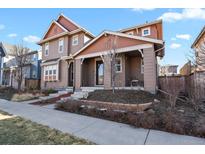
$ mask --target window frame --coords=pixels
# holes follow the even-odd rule
[[[78,35],[74,35],[73,37],[72,35],[72,46],[77,46],[79,43],[79,39]],[[77,38],[77,43],[74,43],[76,38]]]
[[[45,43],[45,49],[44,55],[47,56],[49,55],[49,48],[49,43]],[[47,46],[48,48],[48,49],[46,49]],[[48,52],[45,51],[47,50]]]
[[[143,73],[144,75],[144,61],[142,57],[141,62],[141,66],[140,64],[141,68],[140,70],[142,75]]]
[[[64,51],[64,38],[60,38],[58,42],[58,51],[59,53],[63,53]],[[62,50],[63,51],[60,51],[60,47],[62,46]],[[62,44],[61,46],[61,41],[62,43]]]
[[[58,81],[58,64],[52,64],[54,65],[50,65],[44,66],[44,81],[51,81],[49,82],[54,81]],[[55,74],[54,72],[55,69]]]
[[[150,27],[145,27],[147,28],[143,28],[142,31],[142,36],[147,36],[151,35],[151,31]],[[148,30],[148,34],[144,34],[145,29],[146,30]]]
[[[122,58],[120,57],[121,58],[116,58],[115,61],[115,72],[117,73],[121,73],[122,71]],[[120,66],[120,70],[118,71],[117,69],[117,65],[119,65]],[[120,64],[117,64],[116,62],[118,59],[120,62]]]

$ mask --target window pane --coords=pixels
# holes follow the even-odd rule
[[[52,70],[49,70],[49,75],[53,74],[52,73]]]
[[[56,74],[56,70],[53,70],[53,74]]]

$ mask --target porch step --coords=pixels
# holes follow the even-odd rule
[[[73,92],[75,93],[71,95],[71,99],[76,99],[87,98],[88,97],[88,93],[90,92],[86,91],[75,91],[77,92]]]
[[[105,88],[101,87],[81,87],[82,91],[85,92],[92,92],[96,90],[101,90]]]

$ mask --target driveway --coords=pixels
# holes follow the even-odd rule
[[[161,144],[193,144],[205,144],[205,139],[201,138],[194,137],[169,133],[160,131],[138,128],[136,128],[129,125],[110,121],[76,114],[59,111],[55,110],[51,107],[43,107],[32,105],[25,103],[18,103],[0,99],[0,110],[2,110],[15,115],[20,116],[24,118],[59,130],[63,132],[72,134],[75,136],[86,139],[93,142],[97,144],[118,145],[130,145],[137,144],[141,145],[146,144],[152,144],[156,145]]]

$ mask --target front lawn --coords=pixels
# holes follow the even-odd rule
[[[68,134],[63,133],[57,130],[49,128],[49,127],[41,125],[19,117],[15,117],[6,113],[2,111],[0,111],[0,144],[3,145],[40,145],[44,144],[48,145],[59,145],[64,144],[62,145],[81,144],[91,144],[91,143],[82,139],[77,138]]]

